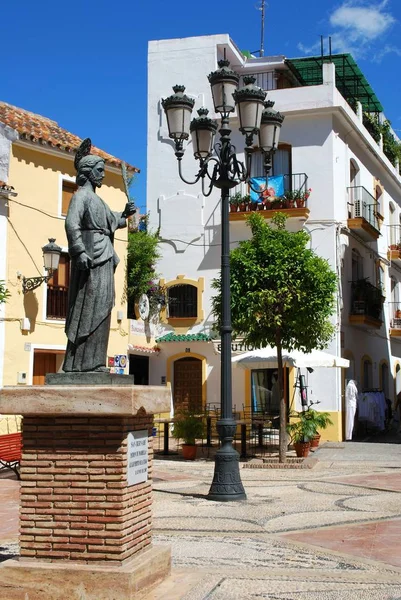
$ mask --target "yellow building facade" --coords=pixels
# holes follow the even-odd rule
[[[46,373],[61,370],[66,342],[64,329],[69,277],[68,245],[64,226],[66,207],[75,187],[74,150],[79,146],[80,140],[43,117],[6,105],[7,109],[0,102],[0,218],[0,281],[4,281],[11,297],[0,308],[0,386],[42,384]],[[108,356],[127,355],[129,332],[126,302],[124,296],[127,241],[127,228],[116,231],[114,243],[120,261],[115,274],[116,296],[111,322]],[[96,149],[95,151],[106,159],[106,175],[99,194],[112,210],[122,211],[127,203],[119,160]],[[54,238],[63,251],[57,275],[34,290],[24,293],[22,279],[46,275],[43,263],[42,248],[50,238]],[[51,123],[51,143],[35,137],[28,140],[20,121],[25,125],[31,121],[34,127],[41,127],[45,137],[50,128],[45,126]],[[2,418],[0,433],[6,432],[9,427]],[[66,148],[66,142],[76,141],[73,147]],[[58,131],[61,147],[56,147]]]

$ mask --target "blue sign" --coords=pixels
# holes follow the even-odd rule
[[[278,197],[282,197],[284,194],[284,175],[278,175],[280,176],[268,177],[268,184],[266,189],[266,177],[255,177],[250,179],[250,194],[251,202],[255,202],[259,203],[263,201],[268,201]],[[258,190],[256,193],[252,188]]]

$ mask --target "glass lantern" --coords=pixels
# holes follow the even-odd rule
[[[217,123],[209,117],[207,116],[209,111],[205,108],[202,108],[197,111],[199,116],[193,119],[190,125],[190,130],[192,135],[193,151],[196,159],[204,160],[212,154],[214,138],[217,128]]]
[[[195,103],[195,100],[184,94],[185,87],[181,85],[177,85],[173,87],[174,94],[165,99],[162,99],[162,105],[166,115],[169,133],[169,137],[176,141],[187,140],[189,137],[189,130],[191,114]]]
[[[49,243],[45,245],[42,249],[44,262],[44,268],[48,271],[52,272],[58,269],[59,264],[60,256],[62,252],[62,248],[57,245],[54,238],[50,238]]]
[[[209,74],[208,78],[211,88],[215,111],[222,114],[227,114],[235,110],[235,103],[233,98],[233,94],[237,89],[239,81],[239,75],[232,70],[229,66],[230,64],[228,60],[223,59],[218,61],[219,69]]]
[[[277,149],[279,141],[280,130],[284,119],[284,115],[273,109],[274,103],[273,101],[268,101],[264,103],[265,108],[262,114],[262,118],[259,133],[259,146],[262,151],[266,153],[274,151]]]

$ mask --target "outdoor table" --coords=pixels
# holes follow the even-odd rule
[[[174,453],[169,451],[169,425],[174,422],[174,418],[156,418],[158,419],[154,419],[154,423],[164,424],[163,425],[163,431],[164,435],[163,446],[163,450],[162,454],[165,455],[173,454]]]

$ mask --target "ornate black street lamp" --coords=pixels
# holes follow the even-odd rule
[[[63,249],[57,245],[54,238],[50,238],[48,243],[42,248],[44,263],[44,267],[47,272],[47,275],[43,276],[29,278],[23,277],[22,282],[22,288],[24,294],[37,288],[43,283],[49,281],[53,274],[58,269],[60,257]]]
[[[238,89],[239,77],[229,66],[229,62],[225,59],[218,62],[219,68],[208,76],[212,94],[215,111],[220,114],[220,141],[213,144],[218,124],[208,116],[208,111],[202,107],[198,112],[198,116],[190,122],[190,117],[195,101],[186,95],[184,86],[175,86],[173,95],[161,101],[166,114],[170,137],[174,140],[180,178],[187,184],[195,184],[201,180],[203,194],[208,197],[214,188],[221,189],[221,223],[222,230],[221,275],[222,304],[221,325],[221,416],[217,423],[217,427],[222,447],[216,452],[214,478],[208,495],[208,499],[222,501],[241,500],[246,498],[239,471],[239,455],[232,445],[236,430],[236,422],[233,417],[232,408],[231,321],[230,292],[229,191],[242,182],[249,182],[250,178],[254,136],[260,135],[260,148],[265,156],[266,187],[271,164],[271,155],[277,147],[280,127],[284,117],[272,109],[272,103],[263,104],[267,93],[255,85],[255,77],[244,76],[245,87]],[[199,162],[199,170],[194,181],[187,181],[182,175],[183,142],[188,139],[191,132],[194,156]],[[238,113],[240,130],[245,136],[245,162],[238,161],[236,151],[230,140],[229,116],[236,108]]]

